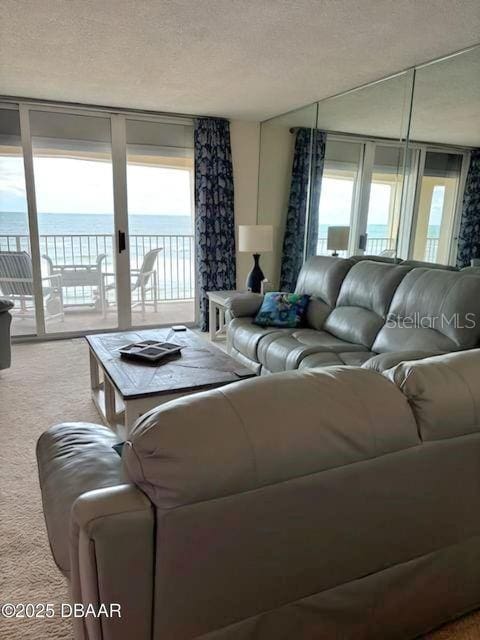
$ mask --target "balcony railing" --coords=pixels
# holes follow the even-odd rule
[[[78,283],[74,286],[64,286],[64,301],[66,305],[89,305],[94,303],[97,287],[90,283],[82,283],[82,273],[86,273],[85,268],[90,266],[90,274],[98,269],[98,277],[106,277],[106,284],[112,284],[114,277],[101,275],[113,272],[114,239],[112,235],[106,234],[83,235],[41,235],[39,239],[42,262],[42,270],[46,276],[51,269],[67,267],[69,274],[76,274]],[[157,275],[157,300],[164,301],[193,300],[195,287],[194,250],[194,235],[130,235],[130,263],[132,271],[141,269],[144,257],[151,249],[162,248],[157,258],[155,267]],[[0,235],[0,251],[25,251],[30,253],[30,241],[28,235]]]
[[[365,253],[371,255],[380,255],[380,253],[386,250],[394,249],[395,245],[395,240],[392,238],[368,238]],[[435,262],[437,253],[439,239],[430,237],[426,239],[426,244],[424,261]],[[327,238],[319,238],[317,245],[317,255],[328,255],[332,253],[327,250]],[[347,256],[347,252],[338,252],[343,257]]]
[[[155,268],[157,273],[157,300],[164,301],[193,300],[195,294],[194,235],[130,235],[130,252],[131,270],[137,270],[141,268],[145,256],[151,249],[162,248],[158,255]],[[52,267],[70,267],[72,271],[79,270],[86,266],[97,267],[104,273],[113,273],[113,236],[108,234],[93,234],[91,235],[40,235],[40,252],[43,258],[42,267],[45,276]],[[87,305],[94,304],[97,286],[90,284],[81,284],[81,275],[76,286],[64,286],[64,301],[66,306]],[[26,251],[30,254],[30,241],[28,235],[0,235],[0,251]],[[367,242],[366,253],[376,255],[395,246],[392,238],[369,238]],[[425,261],[435,261],[438,247],[438,238],[427,238],[425,254]],[[316,252],[320,255],[328,255],[326,238],[319,238]],[[112,284],[114,279],[109,275],[105,284]],[[339,254],[346,255],[346,251]]]

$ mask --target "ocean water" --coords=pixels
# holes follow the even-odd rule
[[[38,213],[39,235],[90,235],[113,234],[113,215],[95,214],[73,214],[51,213]],[[163,215],[129,215],[129,230],[132,235],[193,235],[193,221],[191,216]],[[27,213],[14,212],[0,212],[0,235],[23,235],[28,233]]]
[[[113,215],[91,214],[65,214],[39,213],[39,235],[78,235],[113,234]],[[193,221],[191,216],[163,215],[154,216],[150,215],[134,215],[129,215],[129,230],[132,235],[193,235]],[[28,233],[27,213],[9,212],[0,212],[0,235],[23,235]],[[369,238],[387,238],[387,225],[371,224],[367,226]],[[430,225],[428,235],[431,238],[439,237],[439,225]],[[328,225],[321,224],[319,228],[319,238],[327,238]]]
[[[194,297],[194,272],[193,225],[191,216],[163,215],[130,215],[129,220],[130,242],[130,262],[132,270],[142,267],[144,255],[150,250],[158,247],[162,249],[156,263],[160,299],[189,299]],[[95,265],[99,256],[106,255],[103,271],[113,272],[113,215],[91,214],[52,214],[40,213],[38,217],[41,255],[49,257],[54,265]],[[21,250],[30,251],[26,213],[0,212],[0,250]],[[73,290],[66,292],[70,303],[74,300],[76,304],[90,303],[92,298],[92,287],[66,287]],[[42,271],[48,272],[47,260],[42,260]],[[23,236],[19,240],[13,236]]]

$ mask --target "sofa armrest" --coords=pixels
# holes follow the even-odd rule
[[[14,303],[10,300],[5,298],[0,298],[0,313],[2,313],[8,311],[14,307]]]
[[[393,352],[381,353],[367,360],[361,367],[374,370],[380,373],[397,365],[401,362],[408,361],[418,360],[432,356],[441,355],[445,352],[437,351],[427,351],[411,350],[413,351]]]
[[[155,532],[153,507],[147,497],[133,485],[124,484],[83,493],[75,502],[72,509],[70,533],[70,553],[72,598],[74,603],[80,603],[85,607],[92,604],[96,610],[102,603],[112,613],[111,617],[102,616],[98,618],[88,617],[75,619],[76,637],[92,640],[100,637],[105,640],[126,640],[132,638],[148,640],[152,637],[152,610],[155,564],[154,560]],[[112,610],[111,605],[120,605]]]
[[[42,434],[38,440],[36,452],[40,486],[42,495],[43,509],[52,553],[59,569],[69,578],[70,572],[70,561],[68,531],[72,506],[80,495],[90,491],[123,484],[127,481],[123,473],[121,459],[113,448],[119,439],[110,428],[96,424],[71,422],[55,425]]]
[[[231,318],[238,317],[244,317],[255,316],[262,305],[263,299],[263,295],[246,291],[245,293],[237,293],[228,298],[225,303],[225,307]]]

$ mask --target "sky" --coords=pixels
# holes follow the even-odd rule
[[[350,221],[354,183],[353,180],[347,180],[331,178],[325,178],[322,183],[319,218],[320,224],[327,225],[333,225],[350,226]],[[388,224],[388,216],[390,197],[390,186],[381,184],[372,184],[371,189],[368,217],[368,224],[375,224],[384,225]]]
[[[113,213],[112,167],[110,163],[59,158],[35,158],[34,163],[37,210],[43,213],[98,214]],[[127,173],[128,204],[130,213],[148,215],[190,215],[191,209],[190,176],[188,170],[129,165]],[[25,186],[23,170],[23,160],[19,158],[0,157],[0,211],[25,211]]]
[[[347,180],[331,178],[323,178],[319,211],[319,222],[323,225],[334,225],[349,226],[354,185],[353,180]],[[390,198],[390,188],[388,184],[372,183],[371,188],[368,215],[368,225],[388,225],[388,214]],[[443,213],[444,187],[437,184],[433,191],[429,223],[431,225],[440,225]]]
[[[35,158],[34,163],[37,204],[37,210],[42,213],[97,214],[113,214],[112,168],[110,163],[60,158]],[[190,176],[188,170],[129,165],[127,171],[128,206],[130,214],[157,215],[191,215]],[[353,185],[353,181],[330,178],[323,180],[319,215],[321,224],[349,225]],[[0,157],[0,211],[25,211],[25,188],[22,157]],[[368,224],[387,224],[387,214],[391,189],[386,185],[372,184]],[[434,188],[430,224],[441,224],[443,188]]]

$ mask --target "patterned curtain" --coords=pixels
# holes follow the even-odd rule
[[[280,290],[293,292],[301,268],[306,257],[316,254],[318,234],[318,211],[325,153],[326,133],[322,131],[305,128],[299,128],[296,134],[288,208],[283,248],[280,283]],[[307,232],[306,255],[305,257],[305,236]],[[308,211],[316,212],[309,217]],[[308,230],[306,228],[308,218]]]
[[[480,149],[476,149],[471,154],[470,166],[467,176],[463,200],[462,213],[458,242],[457,265],[460,268],[470,265],[471,259],[480,258]]]
[[[208,331],[208,302],[205,292],[220,290],[234,290],[236,285],[236,264],[234,210],[234,191],[230,139],[229,122],[221,119],[199,118],[195,120],[194,131],[195,166],[195,230],[197,281],[200,311],[200,327],[202,331]]]

